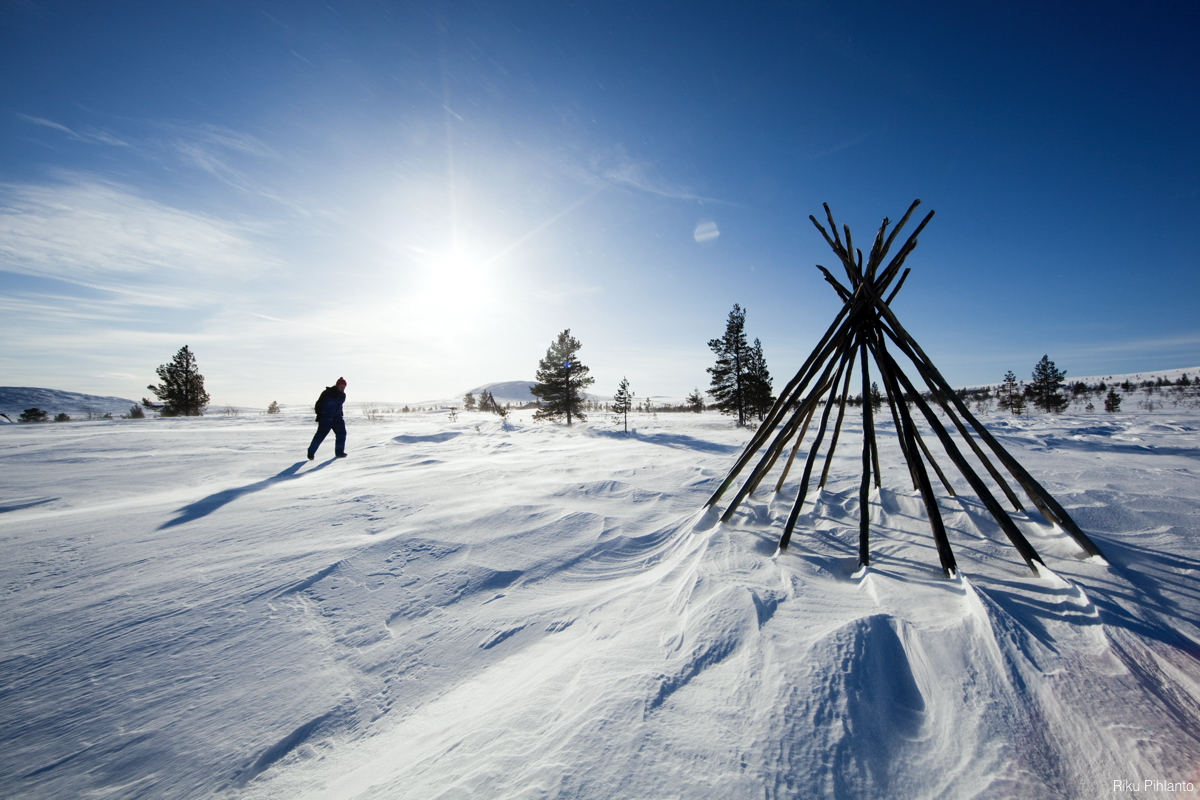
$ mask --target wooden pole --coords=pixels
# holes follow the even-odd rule
[[[757,485],[773,463],[778,454],[786,445],[802,417],[808,410],[809,405],[815,406],[828,383],[830,371],[837,362],[831,359],[827,364],[825,370],[813,391],[800,406],[784,429],[774,440],[738,491],[721,518],[722,523],[728,521],[733,515],[739,505]]]
[[[851,325],[844,319],[851,309],[851,305],[845,305],[814,350],[780,395],[766,418],[755,433],[722,483],[706,503],[704,507],[710,507],[716,503],[773,430],[788,407],[804,391],[816,372],[829,356],[830,352],[843,340]]]
[[[915,403],[922,412],[953,462],[1022,556],[1036,576],[1037,572],[1034,562],[1043,563],[1035,550],[962,455],[935,413],[920,395],[907,377],[890,358],[890,354],[885,351],[876,355],[877,360],[888,360],[890,368],[913,398]]]
[[[837,444],[848,398],[848,389],[856,356],[858,350],[851,350],[851,360],[846,371],[843,387],[840,398],[838,415],[828,451],[825,460],[818,488],[824,488],[832,460]]]
[[[932,380],[924,366],[895,334],[882,324],[881,329],[885,331],[910,358],[931,391],[934,398],[943,409],[956,428],[1013,506],[1015,511],[1020,512],[1024,510],[1019,500],[1007,482],[968,432],[966,428],[951,409],[945,398],[945,394]],[[950,396],[958,397],[951,391]]]
[[[950,578],[958,570],[946,532],[943,520],[926,471],[919,455],[916,451],[914,436],[916,429],[906,406],[901,404],[900,414],[903,422],[903,435],[908,441],[908,450],[914,457],[912,466],[918,477],[920,494],[926,510],[945,577]]]
[[[862,400],[863,436],[862,475],[859,494],[860,510],[859,565],[864,566],[869,565],[869,538],[870,518],[869,501],[871,470],[871,460],[874,436],[873,417],[869,393],[869,363],[867,357],[868,348],[867,337],[862,337],[860,341],[860,371],[862,378]]]
[[[780,491],[793,463],[796,454],[803,442],[803,438],[806,434],[816,409],[815,404],[805,418],[803,425],[803,429],[797,438],[782,472],[775,486],[774,491],[776,494]]]

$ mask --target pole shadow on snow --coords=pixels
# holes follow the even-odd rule
[[[53,497],[31,501],[14,503],[9,505],[0,506],[0,513],[5,513],[46,504],[53,502],[59,499],[58,497]]]
[[[220,491],[175,510],[176,517],[160,525],[156,530],[162,530],[202,518],[242,496],[262,490],[273,484],[300,477],[299,469],[308,462],[300,461],[290,466],[273,476],[251,484]],[[302,474],[306,475],[323,468],[334,460],[331,459]]]
[[[623,431],[589,430],[589,435],[605,438],[634,438],[641,442],[681,449],[694,450],[719,454],[731,454],[740,453],[743,445],[726,445],[682,434],[656,433],[638,433],[632,430],[628,434]]]

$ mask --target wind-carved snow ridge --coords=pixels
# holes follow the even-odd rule
[[[14,796],[309,798],[689,798],[1102,796],[1123,779],[1200,780],[1200,589],[1200,499],[1193,490],[1200,429],[1196,416],[992,418],[1016,456],[1097,540],[1109,560],[1080,559],[1074,542],[1032,512],[1015,517],[1048,565],[1033,577],[977,500],[938,496],[960,571],[943,578],[919,495],[903,490],[906,472],[894,439],[879,439],[887,488],[871,496],[872,564],[857,568],[859,455],[835,458],[825,490],[810,495],[787,553],[774,552],[788,507],[764,485],[727,524],[703,504],[749,435],[715,414],[639,418],[637,436],[615,436],[600,420],[572,427],[537,425],[522,411],[504,425],[464,412],[454,424],[441,414],[350,425],[350,459],[297,463],[313,432],[309,419],[158,420],[145,427],[6,426],[0,459],[7,481],[0,503],[0,587],[14,610],[2,627],[0,784]],[[112,464],[137,465],[134,482]]]

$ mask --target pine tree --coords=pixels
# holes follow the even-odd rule
[[[570,329],[565,329],[548,349],[545,357],[540,361],[536,376],[537,384],[529,389],[543,404],[534,414],[534,420],[552,419],[557,420],[565,415],[567,425],[571,425],[573,417],[578,417],[581,421],[586,420],[586,415],[582,410],[584,399],[581,392],[595,381],[588,375],[590,369],[577,361],[577,353],[582,344],[570,335]]]
[[[693,392],[685,398],[685,402],[689,410],[695,413],[701,413],[704,409],[704,403],[702,395],[697,387]]]
[[[998,398],[997,405],[999,410],[1008,410],[1015,414],[1021,413],[1018,411],[1014,410],[1014,405],[1020,396],[1020,392],[1015,374],[1010,370],[1005,373],[1003,382],[997,391]],[[1021,404],[1023,407],[1023,400]]]
[[[1036,406],[1046,412],[1061,412],[1066,405],[1068,401],[1059,394],[1064,382],[1066,371],[1061,371],[1057,369],[1053,361],[1049,360],[1047,355],[1043,355],[1042,359],[1036,364],[1032,376],[1031,386],[1033,401]]]
[[[624,422],[625,432],[628,432],[628,412],[632,409],[634,393],[629,390],[629,384],[627,378],[623,378],[618,389],[614,396],[612,407],[613,412],[624,417]]]
[[[754,414],[761,422],[770,411],[775,399],[772,393],[772,380],[765,359],[760,340],[756,338],[754,344],[750,349],[747,363],[746,376],[744,380],[747,392],[747,411]]]
[[[745,311],[736,303],[727,320],[726,330],[722,338],[710,340],[708,345],[717,356],[717,362],[706,370],[711,376],[709,394],[713,397],[715,406],[724,414],[737,414],[739,427],[744,425],[748,409],[746,374],[750,352],[745,333]]]
[[[465,410],[474,411],[476,407],[476,399],[472,392],[468,391],[463,398]]]
[[[159,366],[156,371],[162,382],[156,386],[151,384],[147,387],[163,404],[161,413],[165,416],[201,416],[210,398],[204,389],[204,377],[198,373],[195,357],[186,345],[179,350],[170,363]]]
[[[877,382],[872,382],[870,389],[870,401],[873,411],[877,414],[881,409],[883,399],[882,394]]]
[[[269,405],[267,409],[266,413],[272,415],[281,413],[281,411],[277,401],[272,401]]]
[[[1119,412],[1122,399],[1121,396],[1116,393],[1115,389],[1110,389],[1105,398],[1105,411],[1109,413],[1114,413]]]

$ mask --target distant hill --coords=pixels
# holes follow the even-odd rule
[[[518,406],[533,402],[537,399],[530,391],[530,387],[536,385],[536,381],[506,381],[486,384],[469,390],[477,397],[484,390],[490,391],[499,404],[509,403]],[[611,401],[613,397],[584,392],[584,398],[603,402]],[[461,395],[456,401],[461,401]]]
[[[37,408],[49,412],[52,417],[60,413],[66,413],[74,419],[85,419],[90,408],[93,413],[100,415],[111,413],[113,417],[128,413],[130,408],[138,402],[124,397],[98,396],[67,391],[30,387],[0,387],[0,413],[4,413],[15,422],[19,414],[26,409]]]
[[[535,381],[508,381],[490,383],[471,389],[470,392],[477,397],[484,391],[489,391],[498,403],[511,403],[515,405],[524,405],[537,399],[530,391],[531,386],[537,385]]]

